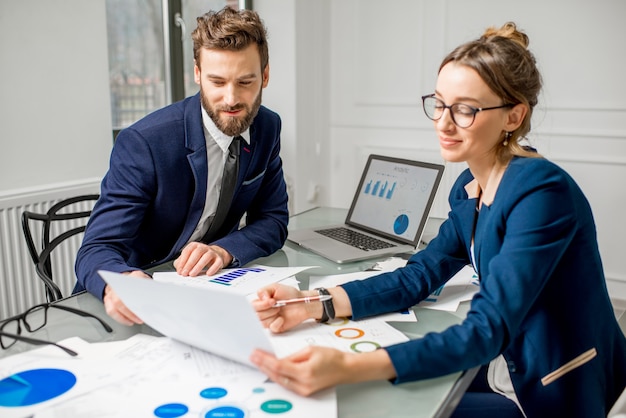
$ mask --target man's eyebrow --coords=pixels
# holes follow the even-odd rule
[[[258,77],[256,73],[249,73],[251,74],[246,74],[236,78],[236,80],[253,79]],[[220,75],[214,74],[207,74],[207,77],[211,79],[220,80],[224,80],[227,78]]]

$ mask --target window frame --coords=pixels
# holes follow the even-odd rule
[[[182,0],[162,0],[163,29],[164,43],[165,74],[164,75],[166,104],[170,104],[181,100],[186,97],[184,79],[184,59],[183,44],[184,28],[180,21],[182,13]],[[252,0],[238,0],[238,8],[252,10]],[[120,129],[113,129],[112,134],[114,142],[122,128]]]

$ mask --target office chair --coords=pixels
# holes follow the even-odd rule
[[[91,214],[91,210],[73,211],[64,209],[74,204],[89,201],[95,202],[99,197],[97,193],[72,197],[60,201],[55,204],[45,213],[38,213],[27,211],[22,212],[22,226],[27,246],[38,276],[44,282],[48,303],[61,299],[63,295],[59,287],[53,280],[53,272],[51,258],[53,250],[66,240],[85,231],[86,221]],[[82,218],[86,219],[82,225],[69,229],[51,238],[53,229],[68,228],[68,221],[75,220]],[[31,221],[41,221],[41,230],[31,229]],[[41,234],[41,245],[39,249],[35,244],[35,237]]]

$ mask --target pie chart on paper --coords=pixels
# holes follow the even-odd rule
[[[77,380],[75,375],[67,370],[57,369],[48,369],[40,368],[19,372],[0,380],[0,407],[21,407],[28,406],[44,402],[57,397],[67,392],[75,385]]]

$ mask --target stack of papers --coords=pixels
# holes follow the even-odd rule
[[[261,418],[273,413],[284,412],[284,416],[294,416],[306,418],[333,417],[337,415],[335,390],[326,390],[309,397],[302,397],[267,380],[266,376],[254,369],[164,337],[156,337],[140,334],[123,341],[90,344],[78,338],[68,339],[60,343],[80,353],[78,358],[70,358],[56,347],[46,347],[0,359],[0,415],[4,418],[32,417],[37,418],[92,417],[112,418],[133,417],[172,417],[176,416],[239,417]]]
[[[444,285],[431,294],[428,298],[418,304],[417,307],[455,312],[458,308],[461,302],[471,300],[475,293],[479,291],[480,285],[477,275],[472,266],[468,265],[463,268]],[[355,280],[363,280],[387,272],[393,271],[398,268],[405,266],[407,261],[397,257],[392,257],[384,261],[376,263],[371,270],[346,274],[323,276],[311,276],[309,288],[324,287],[330,287],[337,286]],[[386,321],[402,321],[406,322],[417,321],[412,311],[407,311],[380,316]]]
[[[52,345],[0,359],[0,417],[58,418],[70,416],[108,417],[223,416],[262,417],[280,412],[301,418],[337,416],[335,389],[330,389],[309,397],[301,397],[271,382],[248,362],[249,354],[257,347],[283,357],[310,345],[328,346],[347,352],[362,353],[409,340],[404,334],[389,325],[386,321],[417,321],[412,310],[400,312],[360,321],[339,318],[327,324],[308,321],[286,333],[274,335],[262,327],[249,303],[258,288],[276,282],[297,286],[294,275],[311,267],[299,268],[254,266],[223,271],[219,275],[189,278],[172,273],[156,273],[153,281],[106,272],[101,272],[128,306],[150,326],[168,337],[156,337],[140,334],[123,341],[90,344],[76,337],[60,342],[80,354],[74,359]],[[478,289],[478,279],[471,267],[467,267],[418,306],[455,311],[461,300],[469,300]],[[406,260],[391,259],[376,265],[377,270],[340,275],[311,277],[310,287],[331,287],[353,280],[362,280],[403,266]]]

